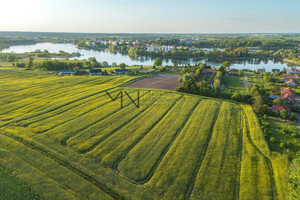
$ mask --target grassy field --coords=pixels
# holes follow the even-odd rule
[[[101,76],[96,77],[84,76],[56,76],[43,73],[3,67],[0,70],[0,150],[0,166],[45,199],[171,199],[288,199],[286,172],[287,159],[279,153],[274,156],[266,142],[257,117],[250,106],[193,95],[161,90],[124,88],[123,86],[140,77],[124,76]],[[138,109],[125,94],[122,109],[120,105],[120,96],[114,102],[105,94],[106,90],[115,98],[120,91],[125,91],[136,101],[138,90],[140,95],[140,105]]]
[[[0,199],[11,200],[37,200],[41,199],[38,195],[33,193],[29,188],[24,185],[19,181],[7,173],[4,169],[0,168]]]

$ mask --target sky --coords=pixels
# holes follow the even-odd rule
[[[49,32],[74,32],[97,33],[300,33],[300,0],[0,0],[0,31],[26,31]]]

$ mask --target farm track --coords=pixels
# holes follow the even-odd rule
[[[101,190],[110,196],[117,200],[124,199],[124,198],[114,191],[108,188],[104,185],[100,183],[95,179],[91,176],[83,172],[79,169],[71,165],[70,163],[66,162],[55,155],[50,153],[43,150],[44,148],[39,144],[31,142],[24,140],[24,138],[19,138],[15,136],[11,135],[9,135],[9,136],[2,133],[0,134],[3,135],[12,139],[30,148],[35,151],[37,151],[46,157],[47,157],[53,160],[58,163],[58,164],[67,168],[76,174],[80,176],[84,179],[88,181]]]
[[[268,167],[269,175],[271,182],[272,199],[276,200],[277,198],[278,200],[277,190],[275,180],[274,173],[271,160],[259,149],[253,141],[251,135],[249,131],[249,121],[247,116],[245,112],[246,111],[242,111],[244,112],[243,114],[246,121],[246,124],[245,124],[247,128],[246,129],[247,137],[249,141],[253,147],[264,159]]]
[[[136,180],[137,183],[142,185],[148,182],[154,174],[157,168],[164,157],[176,139],[177,137],[182,131],[184,127],[187,123],[197,107],[198,107],[201,101],[200,99],[199,102],[196,104],[195,105],[192,110],[194,111],[190,112],[188,116],[184,122],[175,134],[164,150],[162,152],[158,159],[152,167],[149,174],[148,172],[148,174],[145,178],[140,180]],[[119,164],[121,161],[117,163]]]
[[[180,96],[170,107],[164,114],[160,116],[160,118],[155,122],[153,124],[150,128],[151,129],[148,129],[144,135],[139,138],[124,151],[123,155],[116,160],[116,162],[114,162],[112,166],[114,167],[112,168],[118,171],[118,166],[121,161],[125,158],[126,154],[128,154],[142,139],[157,125],[170,111],[176,104],[179,100],[183,98],[183,96]]]
[[[211,124],[208,137],[207,138],[205,145],[201,152],[200,156],[196,163],[196,168],[194,168],[191,179],[189,182],[185,195],[185,199],[187,200],[191,198],[190,197],[192,193],[197,176],[199,170],[201,166],[201,164],[206,154],[207,149],[211,139],[215,123],[216,123],[219,113],[223,104],[223,102],[221,102],[214,116],[213,121]]]

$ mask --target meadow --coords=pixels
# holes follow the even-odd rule
[[[123,86],[142,77],[136,76],[58,76],[8,67],[1,67],[0,75],[0,166],[44,199],[165,199],[169,200],[182,199],[288,199],[286,168],[287,162],[285,157],[270,151],[260,126],[258,118],[250,106],[233,102],[164,90],[123,88]],[[140,94],[140,107],[136,107],[127,96],[123,96],[123,108],[120,107],[120,96],[113,102],[106,94],[106,90],[115,98],[120,91],[126,91],[136,102],[138,90]]]

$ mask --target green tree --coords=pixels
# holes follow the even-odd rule
[[[119,66],[121,69],[125,69],[126,68],[126,64],[125,63],[121,63],[120,65],[119,63]]]
[[[290,118],[292,121],[297,121],[298,119],[296,114],[295,113],[291,113]]]
[[[231,97],[232,100],[237,101],[241,101],[241,94],[237,92],[235,92]]]
[[[33,62],[34,58],[30,56],[28,58],[28,62],[26,68],[27,69],[32,69],[33,65]]]
[[[155,58],[154,65],[155,66],[161,66],[162,64],[162,59],[161,58],[157,58],[156,60]]]
[[[222,67],[227,68],[229,68],[231,64],[229,61],[225,61],[222,63]]]
[[[214,84],[213,84],[215,89],[219,90],[221,85],[221,83],[220,78],[219,80],[218,78],[214,80]]]
[[[274,100],[273,99],[273,104],[276,105],[283,105],[284,104],[284,100],[282,98],[278,98]]]
[[[280,111],[280,117],[283,119],[287,119],[288,117],[288,112],[284,110]]]
[[[238,76],[243,76],[243,74],[242,70],[238,70]]]
[[[10,62],[15,62],[16,60],[16,56],[14,55],[8,55],[7,57],[7,61]]]

